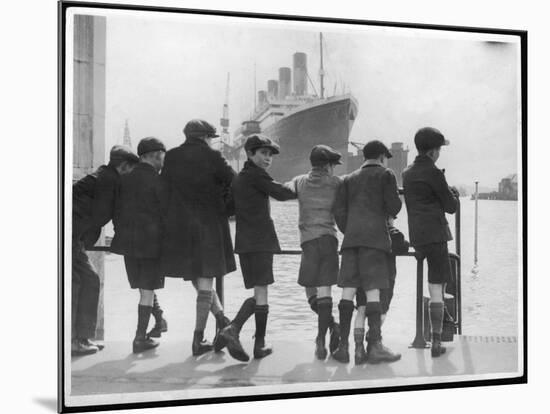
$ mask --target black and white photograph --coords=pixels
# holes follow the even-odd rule
[[[496,29],[201,10],[69,2],[59,2],[59,152],[60,156],[59,401],[62,412],[212,403],[520,383],[526,383],[526,217],[526,32],[503,27]]]

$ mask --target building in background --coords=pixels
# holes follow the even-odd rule
[[[404,144],[401,142],[395,142],[391,144],[390,152],[393,157],[387,160],[387,167],[391,169],[395,174],[397,181],[399,187],[402,187],[402,174],[403,170],[407,167],[408,159],[408,154],[409,150],[404,148]]]

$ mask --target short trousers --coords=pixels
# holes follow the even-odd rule
[[[388,312],[391,301],[393,297],[396,277],[396,259],[395,255],[388,254],[389,276],[389,287],[385,289],[380,289],[380,302],[382,309],[382,313],[384,314]],[[356,303],[357,307],[361,306],[365,306],[367,301],[365,292],[362,288],[358,288],[356,294]]]
[[[273,252],[252,252],[250,253],[243,253],[239,254],[239,260],[245,286],[246,289],[250,289],[256,286],[262,286],[269,285],[274,283],[273,270]]]
[[[452,279],[448,249],[446,241],[440,243],[433,243],[419,246],[415,246],[415,251],[423,254],[426,258],[428,266],[428,282],[434,284],[450,283]]]
[[[132,289],[137,289],[154,290],[164,288],[164,277],[161,272],[160,265],[160,258],[139,258],[124,256],[124,260],[129,283]]]
[[[366,291],[374,289],[384,289],[389,287],[389,276],[388,253],[381,250],[367,247],[358,247],[356,248],[349,248],[342,250],[342,261],[338,279],[338,286],[343,288],[346,287],[362,288]]]
[[[336,237],[329,235],[325,235],[302,244],[302,252],[299,273],[298,284],[305,287],[333,286],[337,282],[339,266],[338,247],[338,241]]]

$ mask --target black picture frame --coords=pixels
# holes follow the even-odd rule
[[[58,267],[59,271],[58,288],[58,408],[60,412],[79,412],[208,404],[333,396],[404,391],[431,390],[446,388],[488,386],[527,383],[527,347],[528,343],[527,326],[527,213],[527,64],[527,31],[492,28],[453,26],[396,22],[330,18],[324,17],[302,16],[211,10],[176,8],[126,4],[96,3],[73,1],[59,1],[58,6],[58,153],[59,160],[58,187],[58,234],[59,246]],[[65,72],[66,62],[66,11],[73,7],[83,7],[92,9],[160,12],[181,14],[252,18],[271,20],[344,24],[416,29],[514,36],[519,38],[521,54],[521,156],[522,162],[521,181],[523,190],[521,194],[522,210],[522,283],[522,320],[523,373],[515,377],[410,385],[316,391],[305,391],[257,395],[180,399],[145,402],[140,402],[77,406],[69,406],[64,392],[66,377],[65,355],[68,351],[65,346],[64,323],[66,312],[64,300],[65,293],[64,280],[71,271],[64,266],[64,253],[65,221],[67,216],[65,194],[65,179],[68,169],[65,164],[66,140],[66,103],[65,98],[67,77]]]

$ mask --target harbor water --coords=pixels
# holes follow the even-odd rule
[[[474,201],[464,197],[461,199],[462,241],[462,279],[463,335],[518,335],[518,293],[520,276],[518,268],[520,250],[518,243],[518,203],[514,201],[479,200],[479,219],[478,266],[474,269]],[[267,336],[274,340],[288,340],[294,338],[312,341],[316,334],[316,319],[307,302],[304,289],[297,284],[298,271],[300,260],[300,255],[277,255],[274,261],[275,283],[269,287],[269,318]],[[135,330],[134,322],[139,294],[129,288],[121,256],[107,254],[105,265],[105,340],[116,340],[132,338]],[[415,331],[416,262],[413,257],[397,257],[397,274],[394,298],[382,331],[393,336],[400,335],[406,343],[412,341]],[[174,337],[191,337],[194,326],[195,306],[195,293],[190,283],[177,279],[168,278],[163,289],[158,291],[158,296],[169,324],[169,336]],[[280,202],[272,201],[272,213],[282,249],[299,249],[298,216],[298,201]],[[239,268],[224,278],[226,314],[230,317],[234,316],[243,300],[252,294],[252,290],[245,290]],[[394,224],[407,236],[407,223],[406,210],[405,205]],[[242,330],[242,337],[251,337],[255,333],[253,316]],[[337,319],[337,306],[342,290],[335,286],[333,290],[334,314]],[[213,335],[214,321],[210,318],[208,337]],[[450,226],[454,233],[454,216],[448,216]],[[455,252],[455,245],[451,241],[448,251]],[[231,226],[234,235],[234,222]],[[427,296],[427,285],[424,290]]]

